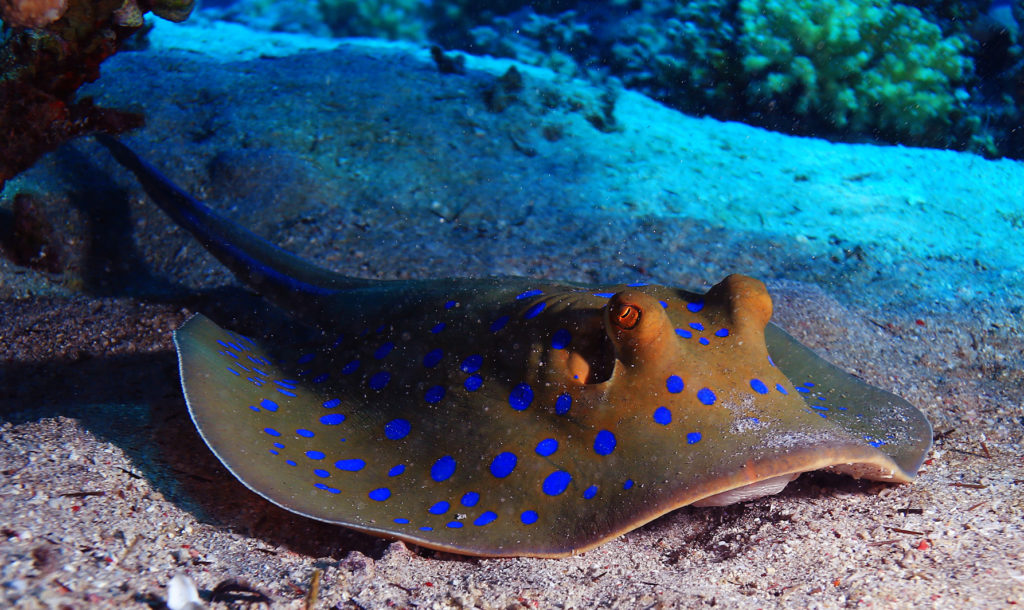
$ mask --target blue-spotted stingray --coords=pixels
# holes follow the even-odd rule
[[[824,469],[880,481],[905,482],[913,479],[931,443],[931,427],[923,414],[903,399],[867,384],[825,361],[770,322],[773,302],[760,280],[731,274],[703,295],[665,286],[635,284],[594,286],[519,278],[376,281],[348,277],[313,266],[219,216],[179,188],[116,139],[101,140],[169,216],[189,231],[240,279],[330,339],[317,349],[297,351],[241,336],[197,313],[174,333],[185,400],[200,435],[224,465],[248,488],[283,508],[311,518],[451,552],[482,556],[563,556],[587,550],[683,505],[726,505],[776,493],[802,472]]]

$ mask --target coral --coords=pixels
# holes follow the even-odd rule
[[[610,46],[609,63],[613,72],[629,87],[683,111],[707,115],[713,107],[717,116],[725,118],[733,114],[737,87],[734,39],[734,0],[695,0],[685,3],[666,1],[644,2],[621,20],[621,34]]]
[[[67,0],[0,0],[0,20],[11,26],[20,27],[43,27],[59,19],[64,13],[67,7]]]
[[[7,20],[0,51],[0,189],[6,180],[31,166],[38,157],[76,136],[97,131],[116,133],[141,125],[142,117],[136,114],[94,106],[89,98],[75,100],[75,93],[81,85],[98,79],[100,63],[117,51],[129,36],[142,25],[141,16],[147,9],[180,21],[188,16],[193,0],[144,0],[138,5],[135,0],[70,0],[60,18],[44,24],[26,27]],[[39,0],[2,0],[6,20],[11,6],[17,5],[22,9],[44,3]]]
[[[862,133],[873,133],[915,144],[945,144],[943,134],[961,109],[968,93],[959,87],[972,72],[972,61],[964,54],[965,40],[956,35],[944,37],[939,27],[926,19],[918,9],[884,0],[740,0],[738,14],[741,26],[739,44],[743,57],[743,69],[749,81],[746,92],[749,103],[782,114],[797,114],[821,126]]]
[[[427,24],[425,20],[425,4],[419,0],[318,0],[318,6],[325,22],[335,36],[357,36],[420,41],[426,40]]]

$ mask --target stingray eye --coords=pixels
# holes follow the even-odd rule
[[[634,304],[626,303],[618,303],[610,317],[613,323],[620,328],[626,330],[633,329],[638,323],[642,314],[640,308]]]

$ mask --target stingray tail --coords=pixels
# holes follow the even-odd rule
[[[96,139],[108,149],[119,163],[134,174],[150,197],[178,224],[192,233],[200,243],[250,287],[289,308],[303,294],[320,296],[334,294],[342,290],[369,285],[374,281],[348,277],[314,266],[217,214],[210,208],[181,189],[120,141],[110,136],[97,134]]]

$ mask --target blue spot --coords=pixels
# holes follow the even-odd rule
[[[552,349],[565,349],[569,344],[571,340],[571,335],[569,331],[563,328],[558,330],[552,335],[551,343]]]
[[[280,449],[284,449],[285,447],[284,443],[276,442],[272,445],[276,448]]]
[[[261,401],[260,406],[264,409],[268,411],[275,412],[279,409],[279,405],[275,402],[271,400],[265,399]]]
[[[408,524],[410,523],[409,519],[405,518],[396,518],[392,521],[397,524]]]
[[[450,456],[444,456],[436,461],[431,468],[431,477],[434,481],[441,482],[450,478],[454,473],[456,466],[455,460]]]
[[[290,466],[297,466],[297,463],[293,460],[289,460],[286,460],[286,464]]]
[[[330,477],[330,473],[328,471],[321,469],[315,469],[314,472],[315,475],[322,478],[326,478]]]
[[[310,430],[301,428],[296,430],[296,434],[302,437],[311,438],[316,435]]]
[[[274,449],[270,449],[269,452],[273,455],[279,455],[279,453],[278,451]]]
[[[275,437],[280,437],[281,433],[275,429],[269,427],[264,429],[264,432],[269,435]]]
[[[454,308],[457,304],[457,302],[453,300],[449,300],[445,302],[444,307],[446,309],[450,309]]]
[[[250,405],[249,408],[251,410],[255,412],[260,412],[260,410],[258,407]]]
[[[681,392],[684,388],[684,382],[679,376],[675,375],[670,375],[666,380],[666,386],[667,390],[671,393],[677,393]]]
[[[339,490],[319,482],[314,484],[314,488],[315,487],[322,490],[327,491],[333,494],[337,494],[341,492]]]
[[[464,386],[467,391],[473,392],[479,389],[482,385],[482,378],[478,375],[472,375],[464,381]]]
[[[235,349],[232,344],[231,344],[220,339],[217,339],[217,343],[221,345],[223,347],[230,349]]]
[[[398,418],[390,421],[385,424],[385,434],[388,439],[393,440],[399,440],[405,438],[411,432],[411,425],[409,421],[404,419]]]
[[[723,338],[729,336],[729,330],[726,328],[722,328],[714,332],[715,336],[721,337]]]
[[[514,453],[508,452],[502,452],[493,459],[490,467],[490,471],[493,476],[497,478],[504,478],[510,475],[516,467],[517,461],[517,457]]]
[[[668,303],[664,300],[659,300],[660,305],[664,308],[662,309],[667,309],[668,307]]]
[[[348,375],[356,371],[360,365],[360,360],[356,359],[350,361],[342,368],[341,373],[344,375]]]
[[[274,383],[282,387],[289,389],[295,389],[297,386],[297,382],[292,380],[275,380]]]
[[[433,505],[428,509],[431,514],[440,515],[445,514],[450,508],[449,502],[445,501],[439,501]]]
[[[701,433],[697,432],[691,432],[686,435],[687,443],[692,445],[698,443],[701,439]]]
[[[701,345],[705,345],[706,346],[710,344],[710,342],[707,338],[703,337],[701,337],[698,341]]]
[[[568,413],[572,403],[572,399],[571,395],[567,393],[563,393],[556,398],[555,409],[556,414],[561,415]]]
[[[337,425],[342,423],[346,418],[346,416],[340,413],[334,413],[322,416],[319,420],[321,424],[326,425]]]
[[[487,511],[478,516],[478,517],[474,522],[474,526],[484,526],[489,524],[493,522],[497,519],[497,514],[492,511]]]
[[[444,330],[446,326],[446,322],[439,322],[432,327],[430,332],[434,334],[438,334]]]
[[[315,383],[319,384],[324,382],[328,380],[329,378],[329,374],[325,373],[323,373],[313,378],[313,383]]]
[[[443,350],[436,348],[426,354],[423,359],[423,366],[426,368],[432,368],[438,364],[443,358]]]
[[[341,400],[337,398],[333,398],[335,399],[330,399],[324,402],[322,406],[325,408],[330,409],[336,408],[341,405]]]
[[[531,319],[535,317],[541,313],[546,306],[546,302],[539,302],[530,307],[527,312],[523,314],[523,319]]]
[[[444,386],[436,385],[429,388],[425,391],[424,398],[427,403],[433,404],[438,402],[443,399],[445,392]]]
[[[377,334],[381,334],[387,330],[388,326],[387,324],[381,324],[376,328],[374,332]]]
[[[798,392],[803,393],[808,393],[809,391],[808,389],[800,386],[795,386],[795,388]]]
[[[693,302],[687,304],[687,309],[691,312],[696,313],[701,311],[704,307],[704,303],[701,299],[697,301]]]
[[[297,395],[295,393],[285,389],[277,388],[278,392],[284,395],[291,397],[296,397]]]
[[[421,526],[419,529],[419,530],[424,531],[433,531],[433,528],[429,526]]]
[[[530,525],[536,523],[539,517],[537,512],[532,510],[528,510],[521,513],[520,518],[521,522],[526,525]]]
[[[524,410],[528,408],[532,402],[533,398],[533,390],[527,383],[520,383],[511,390],[508,400],[511,407],[517,410]]]
[[[704,327],[701,323],[697,322],[693,322],[689,324],[690,328],[696,331],[703,331]]]
[[[815,387],[816,384],[815,384],[811,382],[805,382],[804,385],[805,386],[809,388]]]
[[[405,464],[398,464],[390,469],[388,472],[388,477],[395,477],[403,474],[406,468]]]
[[[557,440],[552,438],[547,438],[538,443],[535,450],[538,455],[546,457],[551,455],[557,451],[559,445]]]
[[[770,365],[770,366],[775,367],[775,364],[770,355],[768,357],[768,361]]]
[[[679,328],[675,328],[675,333],[679,336],[683,338],[692,338],[692,335],[693,336],[691,332],[684,329]]]
[[[490,331],[495,332],[499,331],[506,326],[510,318],[508,315],[500,317],[492,322],[490,326]]]
[[[388,355],[392,351],[394,347],[394,343],[390,342],[386,342],[378,347],[374,354],[374,358],[378,359],[382,359]]]
[[[460,367],[463,372],[468,373],[474,373],[480,369],[483,360],[481,355],[477,354],[472,354],[474,355],[467,356],[462,362]]]
[[[335,467],[340,470],[344,471],[357,472],[361,470],[366,466],[366,462],[361,459],[345,459],[335,462]]]
[[[390,373],[386,371],[379,371],[370,378],[368,384],[371,389],[380,390],[386,386],[390,379]]]
[[[639,282],[635,282],[628,284],[628,287],[641,287],[649,285],[647,282],[637,281]]]
[[[565,491],[572,479],[571,475],[564,471],[555,471],[546,477],[541,488],[545,494],[551,496],[556,496],[561,494]]]
[[[537,296],[543,294],[543,291],[538,289],[532,289],[524,292],[516,296],[516,300],[520,300],[534,296]]]
[[[823,411],[829,411],[829,408],[821,405],[810,405],[811,408],[816,410]]]
[[[370,491],[368,495],[370,499],[380,502],[387,500],[391,495],[390,489],[386,488],[378,488]]]
[[[237,376],[241,376],[241,374],[237,371],[233,369],[230,367],[226,367],[228,371],[232,373]]]
[[[698,400],[702,403],[706,405],[710,405],[714,404],[716,400],[716,396],[713,391],[707,388],[701,388],[697,393]]]
[[[668,425],[672,420],[672,413],[666,406],[660,406],[654,411],[653,418],[656,423],[663,425]]]
[[[614,450],[617,443],[615,435],[611,432],[607,430],[600,430],[596,436],[593,447],[595,452],[599,455],[610,455]]]
[[[307,363],[311,361],[315,358],[315,354],[310,353],[300,356],[296,361],[297,364],[303,364]]]
[[[463,523],[459,521],[452,521],[448,523],[445,526],[451,529],[459,529],[464,527]]]
[[[601,293],[593,293],[593,297],[594,296],[601,298],[609,298],[613,297],[615,293],[607,292],[603,292]]]
[[[473,507],[479,502],[480,498],[480,494],[476,492],[467,492],[461,499],[461,505],[468,507]]]
[[[304,453],[309,459],[316,460],[322,460],[325,458],[325,454],[323,452],[315,450],[309,450]]]
[[[631,489],[634,485],[634,481],[631,479],[627,479],[623,484],[623,490],[627,490]]]
[[[750,380],[750,384],[751,388],[756,392],[760,394],[764,394],[768,393],[768,389],[764,383],[760,380],[755,378]]]

